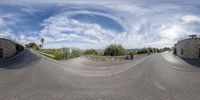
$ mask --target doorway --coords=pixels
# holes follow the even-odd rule
[[[0,48],[0,58],[3,58],[3,48]]]

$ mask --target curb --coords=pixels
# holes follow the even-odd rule
[[[47,59],[56,63],[59,63],[57,61],[53,59],[43,55],[39,53],[41,51],[35,51],[31,49],[31,51],[35,53],[40,56],[41,56],[46,59]]]

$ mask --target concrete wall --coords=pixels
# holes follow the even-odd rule
[[[3,48],[3,58],[7,58],[12,56],[16,54],[17,50],[16,52],[16,44],[15,43],[11,41],[6,39],[0,38],[0,48]]]
[[[200,38],[188,38],[190,39],[186,39],[178,42],[175,47],[176,47],[176,51],[177,55],[183,58],[194,59],[200,59],[199,57],[200,55],[199,56],[200,50],[199,52],[200,46]]]

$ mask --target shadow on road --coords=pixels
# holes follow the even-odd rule
[[[186,63],[195,67],[200,68],[200,60],[196,60],[188,59],[181,58],[182,60],[186,62]]]
[[[19,54],[11,58],[4,61],[0,62],[0,69],[16,69],[25,68],[29,66],[31,65],[29,64],[34,64],[38,62],[40,58],[40,57],[35,54],[29,50],[26,49]]]

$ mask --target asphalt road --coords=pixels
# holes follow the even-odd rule
[[[0,64],[0,100],[200,100],[200,72],[198,67],[193,66],[189,66],[183,62],[181,63],[181,59],[172,58],[176,60],[172,60],[169,52],[155,54],[133,61],[100,62],[91,61],[87,59],[82,57],[70,60],[63,62],[54,62],[43,57],[28,50],[27,50],[22,53],[16,57]],[[176,61],[180,62],[175,64]]]

